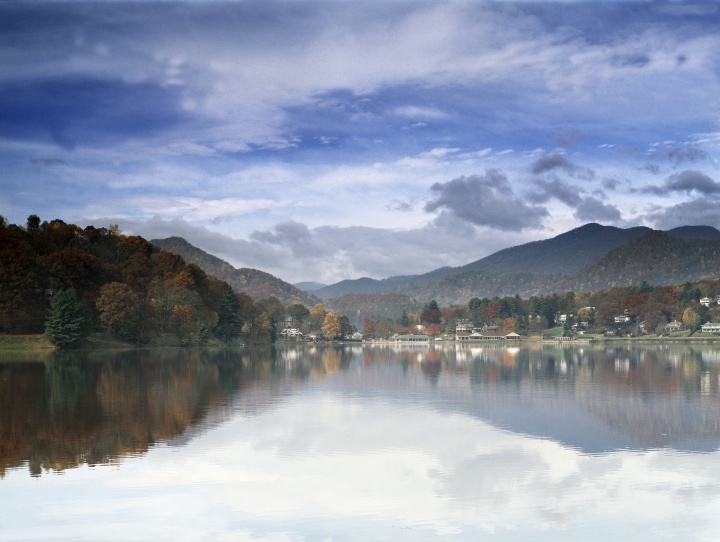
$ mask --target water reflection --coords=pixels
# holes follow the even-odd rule
[[[227,418],[229,409],[247,414],[272,406],[307,381],[347,393],[424,403],[433,408],[459,411],[512,431],[549,438],[591,453],[621,448],[658,448],[668,446],[698,450],[716,449],[720,444],[720,351],[708,348],[654,346],[598,348],[538,345],[528,347],[464,346],[438,348],[379,346],[365,347],[321,347],[233,350],[147,350],[82,354],[54,353],[42,363],[0,361],[0,472],[27,463],[32,474],[111,462],[120,457],[145,453],[154,443],[177,440],[203,425]]]
[[[716,510],[720,502],[720,403],[718,351],[710,347],[642,347],[468,346],[433,348],[376,346],[283,348],[260,350],[155,350],[51,356],[43,362],[0,361],[0,505],[5,519],[0,525],[1,540],[196,539],[342,540],[451,539],[473,540],[488,534],[504,539],[712,539],[720,528]]]

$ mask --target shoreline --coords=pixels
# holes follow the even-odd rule
[[[487,344],[518,346],[523,344],[574,345],[585,345],[639,343],[647,342],[658,343],[668,343],[707,344],[720,343],[720,334],[705,336],[696,333],[692,336],[661,337],[657,336],[625,337],[602,337],[580,338],[570,340],[546,339],[536,336],[528,337],[517,340],[486,340],[458,341],[454,340],[405,342],[388,339],[384,340],[364,340],[360,341],[340,340],[311,342],[279,340],[275,344],[284,345],[299,344],[306,345],[319,344],[372,346],[373,345],[407,345],[428,346],[433,345],[442,346],[450,344],[459,345]],[[90,337],[79,347],[67,351],[121,350],[142,349],[148,348],[235,347],[249,346],[245,343],[227,344],[214,339],[202,345],[182,346],[165,337],[158,337],[145,344],[135,344],[122,341],[109,336],[98,334]],[[27,351],[47,352],[60,350],[42,334],[15,335],[0,334],[0,351]]]

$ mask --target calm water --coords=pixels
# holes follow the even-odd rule
[[[439,348],[343,347],[222,351],[208,350],[152,350],[27,358],[20,355],[0,359],[0,540],[480,540],[720,540],[720,346],[678,347],[462,347]]]

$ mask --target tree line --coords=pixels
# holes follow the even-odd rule
[[[538,335],[551,328],[562,326],[566,334],[572,334],[577,324],[582,324],[581,328],[596,333],[610,332],[623,334],[663,333],[670,322],[679,321],[692,333],[709,321],[720,321],[720,305],[715,301],[720,292],[720,280],[705,280],[673,286],[653,286],[645,282],[636,287],[623,287],[597,292],[571,292],[532,296],[522,300],[519,295],[487,298],[472,297],[467,303],[440,307],[434,299],[425,304],[422,310],[415,313],[404,312],[397,318],[363,319],[363,331],[366,337],[385,338],[393,334],[421,333],[429,335],[454,334],[456,325],[461,322],[490,326],[505,334],[515,332],[524,335]],[[700,303],[701,299],[708,299],[709,303]]]
[[[305,336],[314,333],[327,339],[348,338],[356,329],[345,315],[337,314],[320,303],[308,308],[298,301],[286,307],[275,296],[256,301],[245,294],[234,292],[228,283],[205,273],[196,264],[187,264],[182,257],[160,249],[139,236],[126,236],[115,226],[82,228],[59,220],[43,221],[36,215],[29,216],[25,227],[9,224],[0,215],[0,333],[45,333],[55,344],[65,347],[78,346],[90,333],[103,333],[131,343],[146,343],[158,336],[173,336],[179,345],[203,344],[212,338],[228,343],[240,340],[252,344],[273,342],[286,327],[295,328]],[[675,286],[652,286],[646,283],[636,287],[615,288],[595,293],[572,292],[537,295],[523,300],[519,295],[487,298],[473,297],[466,303],[442,307],[433,299],[415,312],[402,311],[397,317],[361,318],[359,309],[354,316],[365,338],[386,338],[395,333],[451,334],[459,321],[490,325],[505,333],[538,334],[562,322],[567,332],[578,322],[599,333],[611,330],[631,333],[659,331],[671,320],[680,320],[692,332],[708,321],[720,321],[720,307],[700,303],[701,298],[715,299],[720,292],[719,280],[707,280]],[[615,319],[620,315],[627,317],[619,326]]]
[[[182,257],[159,249],[141,237],[124,235],[117,226],[81,228],[61,220],[43,221],[36,215],[30,215],[25,226],[10,224],[0,215],[0,332],[12,334],[45,333],[52,342],[61,347],[79,346],[89,334],[103,333],[121,340],[139,344],[146,343],[159,336],[174,337],[178,345],[203,344],[213,337],[226,342],[238,340],[253,344],[272,342],[282,327],[288,310],[274,297],[257,301],[244,294],[234,292],[228,283],[207,274],[196,265],[186,263]]]

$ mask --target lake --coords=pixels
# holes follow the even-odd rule
[[[439,347],[349,346],[310,346],[236,350],[174,349],[54,354],[0,353],[0,541],[51,540],[479,540],[719,540],[720,533],[720,345],[623,345],[448,345]]]

